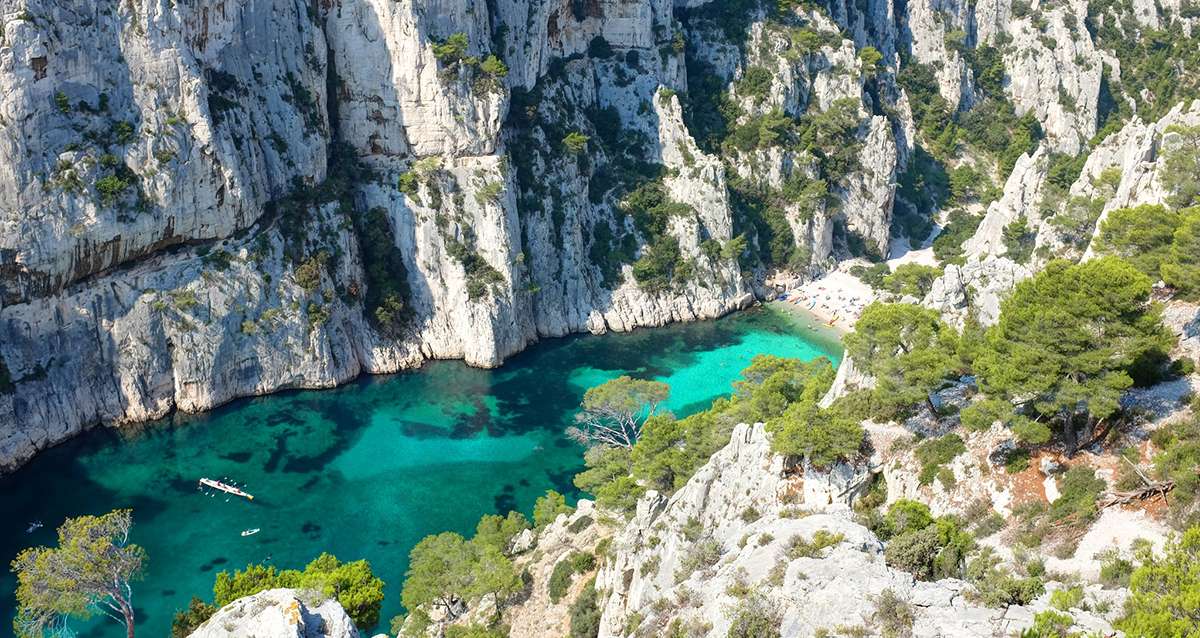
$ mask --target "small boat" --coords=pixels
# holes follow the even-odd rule
[[[261,528],[254,528],[245,530],[241,531],[241,537],[245,537],[253,535],[259,532]]]
[[[234,496],[244,497],[249,500],[253,500],[254,496],[232,485],[219,481],[206,478],[199,478],[199,488],[203,489],[206,487],[221,491]]]
[[[29,523],[26,533],[32,533],[37,530],[43,527],[43,523],[40,520]]]

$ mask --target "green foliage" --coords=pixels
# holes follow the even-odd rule
[[[895,271],[883,278],[882,287],[892,293],[903,296],[910,295],[919,299],[924,298],[931,288],[933,283],[942,273],[941,268],[914,263],[906,263],[896,267]]]
[[[825,529],[818,529],[810,538],[806,539],[799,535],[791,536],[785,549],[788,560],[794,560],[800,558],[816,558],[822,556],[823,550],[837,545],[845,540],[844,534],[830,532]]]
[[[683,254],[679,246],[678,239],[672,236],[664,236],[645,248],[643,254],[633,265],[633,275],[639,286],[644,290],[652,293],[663,292],[690,280],[693,267]]]
[[[116,174],[109,174],[96,180],[95,187],[100,197],[100,201],[103,205],[110,206],[119,201],[125,191],[130,185],[128,181],[122,177]]]
[[[1164,187],[1170,194],[1168,202],[1179,209],[1200,204],[1200,125],[1187,127],[1175,125],[1167,128],[1164,137],[1164,145],[1170,140],[1170,145],[1163,150],[1164,166],[1161,179]]]
[[[1117,209],[1109,212],[1101,226],[1094,243],[1095,253],[1119,256],[1143,272],[1153,277],[1159,276],[1162,264],[1169,256],[1173,236],[1181,221],[1181,214],[1160,205],[1142,205],[1137,207]]]
[[[858,54],[858,58],[865,74],[869,77],[873,77],[879,70],[879,66],[883,59],[883,55],[873,46],[868,45],[860,49]]]
[[[570,630],[567,638],[594,638],[598,637],[601,614],[598,602],[598,594],[595,587],[595,578],[592,578],[585,586],[583,590],[570,607]]]
[[[557,604],[566,593],[575,574],[585,573],[595,568],[595,557],[591,554],[580,552],[573,552],[567,556],[561,559],[555,564],[547,584],[547,589],[551,602]]]
[[[841,410],[818,408],[816,400],[802,400],[790,404],[782,415],[767,422],[767,429],[775,433],[771,447],[778,454],[803,458],[814,467],[823,468],[829,467],[839,461],[856,456],[862,444],[864,434],[858,418]]]
[[[1161,326],[1158,309],[1149,302],[1150,280],[1121,259],[1107,257],[1076,265],[1060,260],[1051,261],[1037,276],[1021,282],[1002,304],[999,322],[990,329],[974,365],[982,389],[991,397],[1022,405],[1029,416],[1040,422],[1058,424],[1070,453],[1075,452],[1081,425],[1089,435],[1099,420],[1112,416],[1118,410],[1120,393],[1132,385],[1129,369],[1141,359],[1166,350],[1171,339]]]
[[[358,627],[371,627],[377,623],[382,602],[384,582],[373,574],[369,562],[362,560],[346,563],[327,553],[323,553],[307,565],[304,570],[276,570],[274,566],[248,565],[245,569],[232,572],[222,571],[217,574],[213,589],[215,607],[220,608],[238,599],[274,588],[291,588],[311,590],[338,601]]]
[[[565,497],[561,494],[553,490],[548,490],[546,494],[536,499],[533,514],[533,520],[535,528],[540,530],[556,520],[560,514],[570,515],[575,509],[566,504]]]
[[[1177,540],[1167,546],[1163,557],[1144,561],[1133,573],[1130,582],[1131,597],[1127,601],[1125,615],[1116,626],[1131,636],[1194,636],[1200,623],[1200,527],[1191,527]]]
[[[910,635],[915,619],[915,611],[912,605],[889,587],[883,591],[875,601],[875,608],[872,618],[884,638],[901,638]]]
[[[959,263],[962,259],[962,244],[974,234],[982,220],[982,217],[969,214],[960,210],[950,213],[947,223],[933,243],[933,251],[938,260],[944,263]]]
[[[453,625],[446,628],[444,634],[444,638],[509,638],[509,634],[506,628],[502,627],[491,627],[476,623],[472,623],[467,625]]]
[[[880,538],[885,541],[900,535],[921,530],[931,525],[934,520],[927,505],[919,502],[907,499],[900,499],[890,506],[877,532]]]
[[[1036,231],[1030,228],[1025,218],[1020,217],[1004,227],[1002,231],[1002,239],[1006,249],[1005,255],[1016,263],[1025,264],[1029,262],[1034,250],[1036,238]]]
[[[433,53],[436,59],[444,66],[450,67],[468,59],[469,40],[465,33],[460,32],[451,35],[444,41],[433,44]]]
[[[89,618],[98,609],[113,610],[105,614],[125,626],[129,637],[134,635],[134,614],[129,583],[139,578],[147,555],[140,546],[128,542],[132,521],[132,510],[114,510],[101,516],[83,516],[66,519],[57,531],[58,546],[28,548],[21,551],[11,563],[12,572],[16,575],[17,616],[13,621],[14,633],[23,638],[41,637],[45,632],[55,632],[66,617]]]
[[[1175,212],[1160,205],[1143,205],[1138,207],[1113,210],[1107,215],[1093,246],[1098,254],[1119,255],[1153,278],[1160,278],[1177,289],[1185,298],[1195,298],[1200,292],[1200,231],[1200,206]]]
[[[581,410],[576,417],[576,425],[566,431],[570,437],[587,446],[597,445],[617,447],[632,448],[641,435],[645,419],[654,415],[659,405],[669,398],[670,387],[662,382],[638,379],[623,375],[586,391],[581,406]]]
[[[461,614],[467,601],[488,594],[494,594],[500,603],[521,588],[521,580],[510,560],[494,546],[485,542],[467,541],[457,534],[450,532],[440,534],[426,537],[413,548],[401,596],[403,605],[411,610],[424,605],[437,605],[452,619]]]
[[[851,274],[873,288],[879,290],[885,288],[884,280],[890,275],[891,271],[886,262],[869,266],[856,265],[851,268]]]
[[[395,336],[409,318],[408,300],[412,293],[408,286],[408,271],[404,265],[404,258],[392,234],[388,213],[383,207],[375,206],[363,213],[357,213],[353,216],[354,230],[359,240],[367,287],[365,301],[367,316],[378,329]]]
[[[589,136],[583,134],[578,131],[572,131],[563,138],[562,143],[565,149],[571,154],[578,155],[587,151],[587,146],[590,139]]]
[[[1064,612],[1079,606],[1083,602],[1084,596],[1084,592],[1082,586],[1075,586],[1068,588],[1055,590],[1051,595],[1050,604],[1054,608]]]
[[[919,474],[919,484],[924,485],[931,484],[938,475],[939,470],[947,463],[966,451],[966,447],[962,439],[956,434],[948,434],[940,438],[927,440],[921,443],[915,450],[915,456],[921,464],[921,470]],[[952,487],[945,484],[946,489]]]
[[[70,101],[67,95],[63,91],[59,91],[54,94],[54,101],[57,108],[61,113],[66,114],[70,112]]]
[[[760,102],[768,96],[774,77],[771,71],[764,67],[758,66],[751,66],[745,70],[742,79],[738,82],[737,86],[739,94],[755,98],[756,102]]]
[[[499,58],[494,55],[489,55],[480,63],[480,70],[485,74],[494,78],[502,78],[507,76],[508,72],[508,67]]]
[[[1183,218],[1173,237],[1169,254],[1162,264],[1161,273],[1163,281],[1174,288],[1181,297],[1191,300],[1200,299],[1200,206],[1181,211]]]
[[[630,474],[633,470],[631,450],[622,447],[594,446],[585,452],[584,458],[587,469],[575,476],[574,483],[578,488],[593,495],[598,505],[604,509],[628,514],[635,510],[637,501],[645,490]],[[657,416],[648,420],[644,429],[642,441],[652,436],[657,429],[652,427],[653,423],[663,420],[672,425],[674,421],[665,417]],[[634,449],[640,448],[636,444]]]
[[[475,240],[473,234],[469,228],[464,231],[462,240],[452,237],[445,237],[444,242],[446,246],[447,253],[463,267],[465,274],[468,298],[472,301],[479,301],[486,297],[493,286],[505,282],[503,275],[475,250]]]
[[[218,611],[216,607],[208,604],[198,597],[193,596],[187,608],[176,612],[173,617],[171,631],[171,638],[187,638],[197,627]]]
[[[1188,420],[1155,430],[1152,435],[1152,440],[1158,451],[1153,460],[1153,473],[1158,480],[1175,482],[1175,488],[1172,492],[1169,514],[1171,522],[1178,528],[1184,528],[1200,523],[1200,474],[1195,471],[1200,465],[1200,417],[1194,416]]]
[[[843,338],[847,352],[862,369],[876,379],[876,387],[869,391],[870,412],[886,419],[907,413],[922,402],[936,415],[929,395],[955,376],[958,364],[957,350],[957,333],[942,322],[936,311],[910,304],[891,304],[873,303],[863,311],[854,331]]]
[[[782,618],[779,608],[760,594],[753,593],[742,598],[726,612],[730,623],[726,638],[780,638]]]
[[[1034,615],[1034,624],[1021,632],[1020,638],[1070,638],[1075,635],[1068,632],[1074,623],[1073,617],[1053,610],[1045,610]]]
[[[885,559],[888,565],[912,573],[917,579],[928,580],[962,576],[966,554],[974,547],[974,541],[970,533],[962,529],[960,522],[954,517],[945,516],[934,519],[929,516],[928,509],[910,501],[898,501],[889,511],[882,526],[890,539],[885,549]]]
[[[1001,561],[992,548],[985,545],[967,565],[964,578],[975,587],[974,598],[988,607],[1006,607],[1012,605],[1027,605],[1044,593],[1044,584],[1041,578],[1033,575],[1020,577],[1000,567]]]
[[[506,516],[492,515],[483,515],[477,525],[473,542],[482,545],[491,546],[502,552],[506,552],[514,537],[521,532],[530,528],[530,523],[522,513],[515,511],[511,511]]]

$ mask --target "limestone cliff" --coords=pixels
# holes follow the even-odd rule
[[[1004,230],[1020,219],[1032,225],[1039,256],[1073,245],[1052,222],[1043,187],[1054,157],[1088,150],[1120,58],[1087,26],[1124,17],[1116,7],[1097,17],[1081,2],[1042,6],[996,0],[966,3],[931,0],[783,5],[682,0],[466,0],[225,0],[65,3],[42,0],[0,0],[0,264],[0,469],[11,469],[41,449],[95,424],[119,425],[285,388],[326,388],[360,374],[397,371],[433,357],[492,367],[541,337],[713,318],[775,292],[764,282],[777,270],[814,278],[849,256],[886,257],[897,238],[919,244],[939,214],[925,179],[931,102],[955,118],[1001,101],[1044,133],[1015,169],[996,176],[1006,187],[968,247],[970,262],[940,281],[927,304],[964,317],[976,298],[988,314],[1022,272],[1004,263]],[[1153,126],[1136,118],[1098,146],[1071,194],[1084,197],[1107,168],[1122,168],[1111,207],[1158,197],[1145,167],[1195,108],[1183,106]],[[1172,4],[1135,7],[1135,23],[1150,29],[1195,22]],[[946,162],[988,166],[969,145]]]
[[[272,589],[239,599],[225,606],[190,634],[190,638],[358,638],[360,634],[342,607],[334,600],[312,600],[309,593],[286,589]]]

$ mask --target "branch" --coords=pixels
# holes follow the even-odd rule
[[[1148,483],[1145,487],[1136,490],[1121,492],[1112,492],[1107,496],[1097,501],[1097,508],[1102,509],[1116,505],[1126,505],[1138,501],[1161,496],[1165,502],[1167,492],[1173,490],[1176,485],[1174,481]]]

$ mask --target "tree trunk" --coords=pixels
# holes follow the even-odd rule
[[[122,613],[123,613],[127,630],[127,638],[134,638],[134,626],[135,622],[134,611],[131,605],[123,600],[121,602]]]
[[[1064,428],[1064,440],[1066,448],[1066,454],[1068,459],[1072,458],[1077,451],[1078,439],[1074,424],[1074,411],[1070,411],[1066,416]]]

